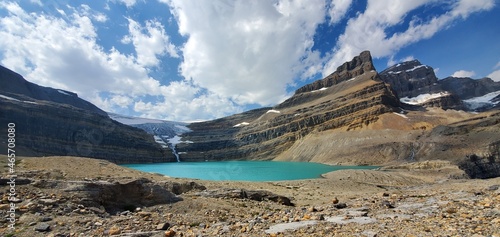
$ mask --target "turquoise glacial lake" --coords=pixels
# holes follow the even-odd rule
[[[172,177],[187,178],[192,178],[206,180],[222,180],[245,181],[269,181],[292,180],[320,178],[322,174],[332,171],[344,169],[375,169],[375,166],[334,166],[309,162],[292,162],[270,161],[219,161],[215,162],[183,162],[165,163],[143,164],[127,164],[123,166],[146,172],[157,173]]]

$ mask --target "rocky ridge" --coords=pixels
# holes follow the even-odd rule
[[[394,65],[380,72],[380,76],[384,82],[389,83],[402,102],[425,107],[437,107],[445,109],[453,109],[473,111],[485,111],[494,107],[496,103],[494,100],[485,98],[479,100],[482,104],[477,105],[474,100],[484,96],[490,93],[500,93],[500,82],[495,82],[489,78],[478,79],[466,78],[449,77],[439,80],[436,76],[432,67],[422,64],[417,60],[414,60]],[[471,103],[476,104],[471,106]]]
[[[2,129],[7,129],[7,123],[15,123],[16,137],[16,156],[35,156],[64,155],[90,157],[104,159],[118,163],[136,163],[165,162],[175,160],[174,156],[163,149],[154,141],[153,137],[142,130],[125,125],[110,119],[107,114],[90,103],[79,98],[75,94],[60,90],[38,86],[25,80],[19,75],[3,67],[0,70],[0,122],[6,126]],[[0,143],[1,154],[7,154],[7,143]]]
[[[294,95],[282,103],[271,108],[263,108],[211,121],[189,125],[192,132],[183,135],[183,139],[191,143],[178,144],[181,160],[190,161],[234,159],[268,159],[292,161],[310,161],[331,164],[386,164],[437,159],[449,160],[458,164],[474,153],[483,158],[487,149],[500,141],[498,126],[498,114],[494,110],[481,114],[468,113],[463,111],[467,109],[468,100],[481,101],[489,100],[483,104],[492,107],[496,95],[497,83],[487,79],[478,80],[468,79],[451,79],[438,80],[432,67],[422,64],[417,60],[401,63],[387,69],[378,74],[373,66],[369,52],[363,52],[352,60],[338,67],[337,71],[322,79],[298,89]],[[461,166],[471,171],[470,177],[477,175],[479,170],[488,170],[488,178],[500,175],[496,167],[498,160],[493,162],[483,162],[487,167],[470,164]],[[458,89],[477,84],[479,89],[474,93],[465,94]],[[452,80],[456,85],[451,89]],[[443,137],[443,132],[449,133]]]
[[[192,141],[192,143],[179,144],[177,150],[182,153],[181,160],[191,161],[233,159],[272,159],[289,148],[296,141],[314,131],[322,131],[345,127],[348,130],[358,129],[377,121],[379,115],[390,112],[398,111],[399,101],[388,85],[382,82],[373,67],[370,54],[366,51],[338,68],[335,72],[324,79],[298,89],[294,95],[282,103],[272,108],[263,108],[224,118],[202,123],[195,123],[188,126],[193,131],[183,135],[183,139]]]

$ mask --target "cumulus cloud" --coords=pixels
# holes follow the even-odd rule
[[[402,32],[397,32],[391,35],[387,33],[387,29],[394,26],[399,25],[404,22],[404,17],[411,11],[434,1],[430,0],[400,1],[396,0],[369,0],[366,10],[356,17],[349,20],[345,32],[340,36],[336,46],[328,56],[330,57],[323,70],[323,75],[325,76],[331,73],[342,63],[349,60],[363,50],[370,50],[373,56],[377,58],[390,56],[393,55],[403,47],[421,40],[430,38],[439,31],[444,29],[449,26],[458,19],[465,19],[471,14],[475,12],[491,9],[494,5],[494,0],[461,0],[451,3],[450,10],[427,21],[416,17],[411,20],[406,30]]]
[[[239,104],[249,104],[272,105],[286,98],[286,87],[291,84],[308,70],[308,66],[318,65],[318,62],[310,62],[319,59],[311,50],[314,43],[313,38],[317,25],[325,20],[325,2],[320,0],[310,1],[197,1],[174,0],[162,2],[168,3],[178,22],[180,34],[187,37],[187,41],[182,49],[183,61],[180,66],[181,74],[196,85],[202,87],[215,94],[224,98],[229,98]]]
[[[219,114],[239,111],[239,107],[235,106],[231,101],[209,94],[200,93],[200,89],[186,82],[163,85],[148,74],[148,66],[157,66],[159,56],[166,54],[172,57],[178,57],[173,45],[168,42],[168,38],[159,22],[147,21],[144,26],[129,19],[129,34],[124,41],[133,44],[137,55],[124,54],[114,48],[106,52],[97,42],[98,38],[94,24],[100,20],[92,17],[95,13],[89,14],[87,7],[69,8],[64,19],[42,13],[27,13],[17,3],[3,2],[0,6],[8,12],[7,16],[0,18],[0,40],[1,64],[21,74],[30,81],[45,86],[64,89],[76,92],[82,97],[109,111],[118,110],[122,108],[136,108],[139,113],[157,118],[184,120],[195,117],[202,118],[213,118],[213,109],[219,109]],[[146,96],[156,97],[157,101],[142,102]],[[149,107],[155,111],[144,110]]]
[[[497,71],[494,71],[488,75],[486,76],[497,82],[500,82],[500,70],[495,70]]]
[[[475,72],[473,71],[460,70],[455,72],[450,76],[455,77],[469,77],[471,78],[475,76]]]
[[[30,0],[31,3],[36,4],[40,6],[43,6],[42,2],[40,1],[42,0]]]
[[[132,19],[128,18],[130,35],[125,36],[121,42],[126,44],[131,43],[134,45],[137,56],[137,62],[144,66],[156,66],[159,62],[158,56],[162,56],[166,53],[170,56],[175,58],[179,57],[176,47],[170,42],[169,38],[164,29],[163,25],[159,22],[155,20],[146,21],[146,27],[143,27],[137,22]]]
[[[128,8],[130,8],[136,4],[137,0],[116,0],[119,2],[123,4]]]
[[[329,8],[328,13],[330,20],[330,25],[334,25],[339,22],[343,19],[352,3],[352,0],[333,0],[330,4]]]
[[[415,60],[415,59],[412,55],[408,56],[404,58],[398,60],[394,59],[394,56],[390,56],[389,61],[388,59],[387,66],[389,67],[394,65],[398,63],[410,61]]]

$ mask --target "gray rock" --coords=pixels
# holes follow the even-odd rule
[[[36,230],[34,231],[42,232],[46,232],[50,231],[51,228],[49,224],[45,223],[39,223],[41,224],[36,225],[34,229]]]
[[[342,209],[347,207],[347,204],[345,203],[336,203],[338,204],[334,204],[333,206],[338,209]]]
[[[170,228],[170,224],[168,223],[161,223],[157,225],[156,230],[168,230]]]

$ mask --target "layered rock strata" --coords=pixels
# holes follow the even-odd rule
[[[1,68],[0,73],[1,88],[0,93],[0,122],[3,126],[2,131],[6,130],[9,123],[15,124],[15,151],[17,156],[51,156],[56,155],[89,157],[103,159],[118,163],[143,163],[175,161],[174,155],[164,150],[154,141],[153,137],[140,129],[121,124],[109,118],[107,114],[90,103],[79,98],[74,94],[50,88],[41,87],[26,81],[19,75],[5,68]],[[1,154],[5,154],[7,150],[7,142],[0,143]]]
[[[272,159],[289,148],[294,142],[312,132],[341,128],[348,130],[358,129],[376,121],[379,115],[390,112],[398,111],[399,101],[388,85],[381,81],[373,65],[370,54],[366,51],[338,68],[335,72],[323,79],[298,89],[292,97],[280,104],[272,108],[264,108],[212,121],[191,124],[189,128],[193,131],[182,136],[188,143],[179,144],[177,149],[181,155],[181,160],[217,160],[240,159],[258,159],[265,160]]]

